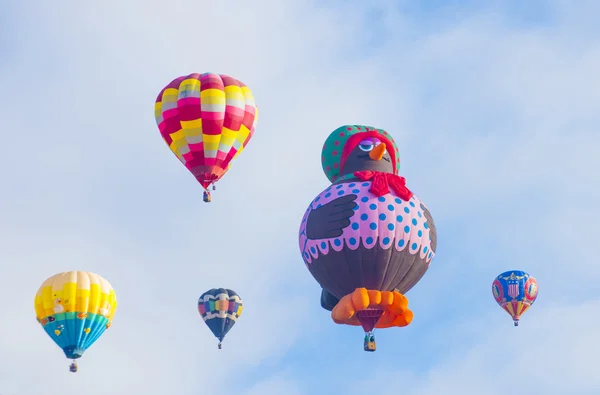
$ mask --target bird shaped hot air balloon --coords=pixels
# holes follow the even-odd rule
[[[204,322],[219,341],[218,348],[222,349],[222,342],[227,334],[235,324],[242,313],[243,303],[241,299],[237,293],[230,289],[219,288],[217,289],[211,289],[201,295],[198,301],[198,310]]]
[[[253,95],[249,88],[241,82],[229,76],[210,73],[196,74],[176,78],[159,93],[155,105],[155,118],[162,137],[172,151],[204,188],[204,202],[211,202],[209,186],[220,180],[230,167],[232,160],[238,156],[247,145],[253,135],[257,119],[257,109]]]
[[[46,332],[63,351],[66,357],[73,360],[70,368],[70,372],[77,372],[77,365],[74,360],[81,358],[86,349],[96,342],[111,325],[117,306],[116,295],[111,285],[102,277],[94,273],[79,271],[71,271],[57,274],[47,279],[40,287],[35,297],[35,308],[37,319]]]
[[[302,220],[299,233],[299,246],[306,265],[313,276],[322,287],[321,306],[332,311],[332,318],[337,324],[361,325],[365,332],[365,351],[376,350],[373,328],[404,327],[412,321],[413,314],[408,308],[408,300],[404,294],[420,280],[427,270],[435,253],[437,240],[434,222],[427,207],[406,186],[405,179],[398,175],[400,159],[398,149],[391,135],[383,130],[361,125],[345,125],[333,131],[325,142],[322,152],[322,166],[329,180],[333,183],[312,201]]]
[[[496,302],[513,318],[514,326],[518,326],[521,315],[531,307],[537,298],[538,292],[538,287],[536,279],[526,272],[519,270],[513,270],[502,273],[497,276],[492,285],[492,291]]]

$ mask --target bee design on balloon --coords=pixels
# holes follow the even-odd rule
[[[335,323],[362,327],[365,332],[364,351],[376,351],[374,328],[404,327],[411,323],[413,315],[405,295],[425,274],[435,254],[437,241],[435,224],[427,207],[406,185],[406,180],[398,175],[400,164],[399,151],[391,135],[385,130],[359,125],[345,125],[333,131],[327,139],[322,150],[322,166],[327,178],[333,183],[311,202],[301,222],[299,233],[299,245],[305,264],[322,289],[321,304],[324,309],[329,310]]]

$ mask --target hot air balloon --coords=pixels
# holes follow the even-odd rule
[[[376,351],[373,328],[404,327],[414,319],[405,294],[420,280],[427,270],[435,253],[437,240],[435,224],[426,206],[406,187],[404,178],[398,175],[400,159],[397,147],[391,135],[384,130],[362,125],[345,125],[332,132],[324,144],[322,151],[322,168],[332,184],[313,200],[306,211],[299,230],[299,247],[307,268],[322,288],[321,306],[332,312],[332,320],[338,324],[361,326],[365,332],[364,351]]]
[[[198,310],[204,321],[214,335],[219,341],[217,348],[222,349],[222,342],[226,335],[236,323],[242,312],[243,306],[243,302],[237,293],[229,289],[219,288],[217,289],[211,289],[202,294],[199,298],[198,303]]]
[[[525,311],[527,311],[537,298],[538,292],[538,288],[536,279],[526,272],[518,270],[513,270],[504,272],[496,277],[492,285],[492,289],[493,295],[497,303],[512,317],[515,327],[518,326],[520,318]]]
[[[109,282],[97,274],[83,271],[71,271],[57,274],[47,279],[40,287],[35,298],[35,308],[37,319],[46,332],[63,351],[66,357],[73,360],[70,366],[70,372],[77,372],[77,365],[74,360],[81,358],[85,350],[89,348],[111,325],[117,306],[116,294]]]
[[[249,142],[254,132],[257,119],[257,109],[253,95],[249,88],[241,82],[229,76],[210,73],[199,74],[195,73],[175,79],[160,92],[155,103],[155,118],[162,137],[172,151],[205,189],[203,199],[206,203],[211,201],[211,196],[208,188],[222,178],[230,167],[232,160],[240,154]]]

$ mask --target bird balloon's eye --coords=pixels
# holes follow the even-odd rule
[[[362,142],[358,145],[360,150],[367,152],[371,151],[374,147],[374,144],[371,142]]]

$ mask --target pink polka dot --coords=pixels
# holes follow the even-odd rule
[[[434,255],[431,251],[430,229],[424,225],[426,220],[421,206],[422,202],[415,195],[408,201],[404,201],[391,193],[380,198],[374,195],[369,191],[370,185],[364,185],[353,181],[331,186],[318,196],[318,204],[325,204],[339,197],[339,192],[346,194],[352,193],[357,195],[355,202],[359,205],[350,219],[350,225],[344,229],[341,237],[337,238],[337,246],[334,239],[326,240],[307,240],[300,235],[300,247],[303,254],[313,247],[318,251],[315,256],[311,249],[306,261],[308,265],[321,254],[326,255],[330,250],[341,251],[344,247],[354,251],[361,245],[368,248],[378,245],[384,249],[395,248],[396,251],[405,251],[412,255],[417,254],[429,264]],[[313,201],[309,210],[316,208],[317,202]],[[325,248],[321,245],[324,241],[328,244]],[[336,176],[332,177],[333,181],[340,177]]]

